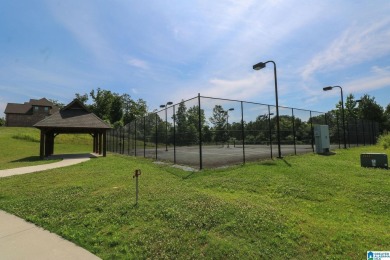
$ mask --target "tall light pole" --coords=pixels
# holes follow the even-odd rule
[[[229,115],[229,111],[233,111],[234,109],[235,108],[230,108],[226,111],[227,119],[227,129],[228,139],[228,143],[227,147],[229,148],[229,138],[230,140],[229,132],[228,123],[229,125],[228,121]]]
[[[253,69],[255,70],[259,70],[265,68],[267,63],[273,63],[274,67],[274,74],[275,92],[276,106],[277,128],[277,132],[278,150],[278,158],[282,158],[281,151],[280,131],[280,124],[278,100],[277,78],[277,76],[276,64],[274,61],[270,60],[271,61],[261,62],[254,65],[253,64]]]
[[[342,108],[341,106],[342,114],[343,129],[344,143],[344,149],[348,148],[347,147],[346,142],[346,138],[345,121],[344,106],[343,95],[343,91],[341,86],[328,86],[323,88],[323,91],[328,91],[333,89],[334,88],[340,88],[341,94],[341,100]]]
[[[166,151],[168,151],[167,142],[168,144],[168,133],[167,118],[167,106],[171,105],[174,103],[172,102],[168,102],[164,105],[160,105],[160,108],[165,108],[165,117],[166,133],[166,141],[165,139],[166,147]]]

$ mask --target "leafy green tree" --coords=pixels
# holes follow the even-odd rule
[[[49,101],[59,108],[61,109],[62,108],[66,105],[62,103],[61,104],[58,100],[50,99],[49,99]]]
[[[383,129],[387,131],[390,131],[390,104],[388,104],[385,110],[384,114],[384,118]]]
[[[371,97],[367,94],[365,94],[360,100],[358,109],[360,117],[361,118],[367,120],[375,121],[379,123],[383,123],[384,121],[384,110],[380,105],[376,103],[375,98],[376,97]]]
[[[111,120],[110,116],[111,106],[114,98],[114,94],[111,91],[107,90],[103,90],[99,88],[98,88],[95,93],[95,89],[90,92],[90,95],[93,101],[93,103],[91,106],[93,112],[99,117],[104,120],[108,120],[113,123]]]
[[[110,109],[110,122],[114,123],[123,121],[122,120],[123,114],[123,102],[122,97],[116,94],[114,94],[112,98],[112,101]]]
[[[209,118],[210,122],[215,126],[213,127],[214,133],[214,140],[215,142],[219,142],[226,143],[228,139],[227,126],[227,111],[224,110],[221,105],[216,105],[213,109],[213,116]]]
[[[123,111],[124,109],[123,116],[123,121],[125,125],[135,120],[135,119],[143,116],[146,115],[148,108],[145,101],[143,99],[139,99],[135,102],[128,94],[124,94],[122,95],[123,107]]]
[[[77,99],[85,105],[86,105],[86,104],[89,99],[88,93],[87,95],[86,93],[81,95],[82,94],[76,93],[75,96]]]
[[[186,134],[188,130],[187,109],[184,101],[181,101],[178,106],[177,112],[176,112],[175,116],[175,120],[177,127],[176,132],[177,136],[176,141],[178,145],[184,145],[186,142]]]
[[[0,118],[0,126],[5,126],[5,119],[4,118]]]

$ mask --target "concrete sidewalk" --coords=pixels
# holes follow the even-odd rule
[[[58,259],[101,259],[88,251],[66,240],[55,234],[45,230],[20,218],[0,210],[0,259]]]
[[[62,161],[58,162],[40,165],[23,167],[17,168],[12,169],[0,170],[0,178],[2,177],[6,177],[10,176],[30,173],[47,170],[57,168],[68,166],[76,164],[87,161],[91,158],[97,157],[99,155],[93,154],[65,154],[61,155],[54,155],[49,157],[48,159],[63,159]]]
[[[0,259],[88,259],[101,259],[84,249],[66,240],[55,234],[41,228],[20,218],[0,210]],[[35,166],[25,167],[3,170],[0,171],[0,178],[16,175],[24,174],[56,168],[68,166],[87,161],[92,157],[99,156],[95,154],[68,154],[66,155],[54,155],[48,159],[63,159],[62,161],[54,163]]]

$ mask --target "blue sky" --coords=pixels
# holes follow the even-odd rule
[[[227,98],[275,105],[273,70],[271,66],[259,71],[253,71],[252,65],[261,61],[274,60],[277,66],[280,105],[321,111],[327,111],[334,108],[340,97],[338,89],[327,92],[322,91],[323,86],[338,85],[343,87],[345,96],[351,92],[357,98],[366,93],[374,97],[380,105],[385,106],[390,103],[390,1],[386,0],[331,0],[327,1],[237,0],[142,1],[124,0],[60,0],[1,0],[0,8],[0,117],[4,116],[3,112],[7,103],[22,103],[32,98],[46,97],[67,104],[73,99],[75,93],[87,93],[99,87],[121,94],[128,93],[134,99],[145,99],[151,111],[167,101],[178,102],[198,95]]]

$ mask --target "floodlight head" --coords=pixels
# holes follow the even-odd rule
[[[333,89],[333,87],[331,86],[327,86],[329,87],[325,87],[324,86],[323,91],[328,91]]]
[[[164,105],[160,105],[160,108],[164,108],[166,106]]]
[[[227,110],[232,111],[235,110],[233,109],[235,108],[231,108]]]
[[[258,63],[254,65],[253,64],[253,69],[256,70],[258,70],[262,69],[266,67],[266,63],[262,62],[261,62],[259,63]]]
[[[167,105],[172,105],[174,103],[172,102],[167,102]]]

